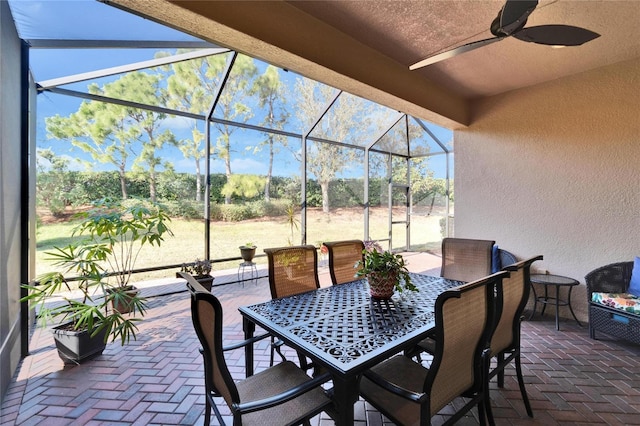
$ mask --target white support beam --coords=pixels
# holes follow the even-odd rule
[[[128,72],[136,71],[142,69],[151,68],[193,59],[229,52],[229,49],[223,48],[214,48],[210,49],[206,49],[145,61],[83,73],[38,82],[40,90],[44,90],[54,88],[58,86],[80,82]]]

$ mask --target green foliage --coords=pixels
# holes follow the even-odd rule
[[[223,205],[219,205],[221,217],[221,220],[229,222],[233,222],[250,219],[251,217],[251,211],[250,207],[246,205],[225,204]]]
[[[172,217],[177,217],[187,219],[199,219],[203,218],[204,210],[204,203],[192,200],[183,200],[179,201],[163,201],[163,205],[168,215]]]
[[[49,148],[38,152],[38,159],[39,179],[36,184],[37,203],[48,208],[54,216],[59,216],[64,213],[65,207],[72,204],[74,196],[78,197],[78,190],[74,191],[75,187],[74,174],[68,171],[69,159],[56,156]]]
[[[370,250],[364,250],[364,259],[356,264],[357,270],[356,275],[360,277],[366,276],[372,273],[376,273],[385,277],[396,276],[395,289],[400,292],[405,290],[418,291],[412,281],[402,255],[392,253],[391,251],[379,251],[376,247]]]
[[[128,283],[137,258],[144,245],[160,246],[165,234],[173,235],[167,226],[169,218],[159,207],[152,209],[137,205],[126,207],[119,203],[108,200],[98,200],[91,211],[78,214],[83,219],[72,232],[72,236],[79,235],[84,237],[78,242],[71,243],[64,247],[57,247],[46,253],[55,266],[60,267],[62,272],[47,272],[37,278],[38,286],[25,285],[30,294],[21,300],[33,302],[32,308],[39,307],[39,318],[45,322],[54,318],[71,321],[75,330],[88,329],[95,335],[106,328],[106,338],[120,339],[122,345],[135,337],[137,317],[123,316],[118,310],[108,308],[115,302],[123,302],[132,306],[133,313],[139,312],[143,316],[146,309],[145,300],[137,295],[130,296],[126,293],[130,289]],[[69,292],[58,294],[64,290],[71,291],[70,279],[75,279],[82,296],[78,302]],[[60,297],[64,303],[50,305],[46,303],[54,296]]]
[[[222,195],[230,199],[234,195],[238,196],[244,199],[249,199],[257,197],[263,190],[266,182],[265,178],[257,175],[239,174],[233,174],[226,182],[221,191]]]
[[[266,217],[281,216],[286,215],[287,208],[290,203],[288,200],[275,200],[267,202],[267,201],[262,200],[247,203],[247,204],[251,210],[251,214],[253,218]]]
[[[196,178],[194,175],[186,173],[176,173],[172,171],[166,171],[157,175],[157,185],[156,189],[158,199],[163,201],[192,200],[197,200],[196,193]]]
[[[294,242],[294,231],[299,230],[300,222],[298,218],[298,212],[297,212],[294,204],[288,204],[286,211],[286,222],[289,227],[290,231],[290,236],[288,239],[288,244],[293,246]]]

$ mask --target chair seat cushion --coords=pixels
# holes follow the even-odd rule
[[[363,376],[360,385],[360,392],[365,398],[387,416],[392,418],[404,425],[420,425],[420,406],[383,389]],[[421,392],[428,370],[410,359],[402,355],[397,355],[372,368],[372,370],[384,378],[413,392]]]
[[[628,293],[606,293],[594,292],[592,295],[592,302],[600,304],[626,312],[638,315],[640,315],[640,297],[638,297]]]
[[[303,383],[311,378],[290,361],[286,361],[247,378],[237,383],[237,387],[240,399],[244,403],[269,397],[285,391]],[[310,413],[318,412],[331,403],[329,399],[320,387],[318,387],[294,399],[267,409],[243,415],[243,425],[255,425],[264,426],[270,424],[286,425],[297,424]]]

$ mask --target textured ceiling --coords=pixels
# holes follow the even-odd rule
[[[541,83],[619,62],[640,57],[640,1],[586,0],[542,0],[529,19],[527,25],[564,24],[583,27],[601,34],[599,38],[581,46],[558,49],[520,41],[512,37],[418,70],[409,71],[408,66],[427,56],[473,41],[492,37],[488,28],[505,2],[492,0],[380,1],[258,1],[102,0],[128,10],[315,79],[397,109],[452,128],[470,123],[469,104],[471,100]]]
[[[626,60],[640,56],[640,1],[604,1],[592,0],[570,1],[546,1],[542,0],[528,20],[527,26],[550,24],[563,24],[583,27],[599,33],[601,37],[580,47],[556,49],[510,38],[437,64],[413,71],[467,98],[489,96]],[[492,37],[489,28],[505,1],[457,1],[293,1],[292,5],[344,32],[366,45],[407,66],[425,57],[469,42]]]

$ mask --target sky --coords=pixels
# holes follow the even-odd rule
[[[21,38],[25,39],[104,40],[197,40],[192,37],[94,0],[61,1],[57,0],[36,1],[10,0],[9,4]],[[158,49],[120,49],[116,50],[96,49],[34,49],[30,49],[30,67],[36,82],[153,59]],[[67,143],[48,138],[44,123],[44,117],[56,115],[67,116],[76,111],[83,100],[77,98],[45,92],[37,96],[38,121],[37,126],[37,146],[43,148],[51,148],[60,156],[88,158],[88,156]],[[234,140],[235,151],[232,155],[232,168],[235,173],[249,173],[266,174],[266,162],[255,156],[253,148],[266,137],[260,132],[238,131]],[[176,147],[164,149],[163,155],[171,159],[174,168],[181,172],[194,172],[193,160],[186,160]],[[169,126],[179,138],[190,137],[193,120],[176,117],[168,119],[164,126]],[[276,160],[283,174],[298,174],[299,170],[290,151],[281,150]],[[438,156],[429,162],[439,178],[445,176],[444,156]],[[453,136],[449,130],[430,125],[430,129],[444,142],[449,142]],[[88,81],[64,87],[83,92],[87,92]],[[302,78],[296,74],[280,72],[291,86],[295,78]],[[212,163],[212,172],[223,172],[223,166],[221,160]],[[99,79],[100,84],[114,80],[120,76]],[[72,163],[70,169],[83,169],[81,165]],[[424,142],[432,146],[432,153],[436,145],[432,142]],[[98,165],[94,170],[100,170],[106,167]],[[262,70],[267,64],[258,62]],[[346,171],[343,177],[349,177]]]

